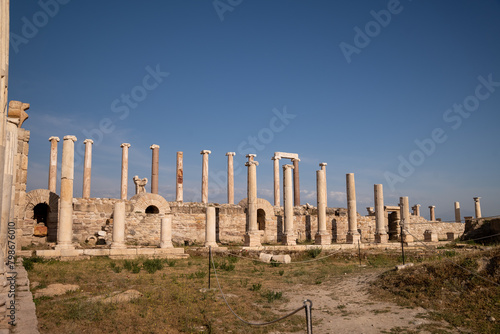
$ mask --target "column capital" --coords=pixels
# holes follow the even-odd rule
[[[82,142],[85,144],[89,143],[92,144],[94,143],[92,139],[86,139]]]
[[[323,162],[318,165],[321,167],[325,166],[326,168],[327,164],[326,162]]]
[[[72,135],[67,135],[66,137],[65,135],[63,139],[66,140],[73,140],[71,141],[75,142],[77,141],[77,137]]]
[[[57,143],[58,142],[60,141],[60,138],[56,136],[52,136],[48,139],[51,143],[54,139]]]
[[[246,158],[252,159],[256,157],[258,155],[254,154],[248,154],[247,153]]]
[[[282,158],[278,156],[274,156],[270,159],[275,160],[279,160]]]
[[[125,148],[125,147],[128,148],[132,145],[128,143],[122,143],[120,146],[120,147]]]
[[[287,169],[294,169],[294,166],[290,164],[286,164],[282,165],[282,167],[284,171]]]
[[[154,144],[150,146],[150,149],[158,149],[161,147],[159,146],[160,145]]]
[[[298,158],[291,159],[292,162],[296,162],[295,161],[299,162],[302,161]]]
[[[429,209],[435,208],[435,206],[428,206]]]
[[[475,197],[473,198],[475,202],[479,202],[481,197]]]
[[[211,154],[211,151],[209,150],[203,150],[199,153],[203,155],[204,154]]]
[[[255,160],[251,161],[247,161],[245,164],[245,166],[249,167],[249,166],[253,165],[257,166],[260,164],[256,161]]]
[[[227,151],[226,156],[235,156],[236,153],[234,152],[228,152]]]

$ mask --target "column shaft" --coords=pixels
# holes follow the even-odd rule
[[[284,238],[283,243],[286,245],[296,245],[296,237],[294,233],[294,227],[293,200],[293,194],[292,177],[292,173],[293,165],[283,165],[283,184],[284,192],[283,190],[284,200]]]
[[[405,242],[410,242],[414,241],[412,235],[408,232],[410,228],[410,214],[409,199],[406,195],[405,197],[400,197],[400,207],[401,219],[401,223],[403,226],[403,233],[401,237],[402,237]]]
[[[154,144],[150,146],[150,149],[152,149],[152,167],[151,186],[151,193],[154,194],[158,194],[158,183],[159,163],[159,145]]]
[[[475,213],[476,219],[481,218],[482,216],[480,202],[480,198],[482,197],[474,197],[475,205]]]
[[[56,249],[73,249],[72,241],[73,209],[73,191],[74,169],[74,142],[77,140],[75,136],[65,136],[63,143],[62,163],[61,170],[61,193],[59,203],[59,219]]]
[[[212,246],[213,247],[218,247],[218,246],[216,242],[216,208],[214,207],[207,207],[206,213],[205,246],[206,247]]]
[[[375,206],[376,229],[375,234],[375,241],[378,243],[385,243],[388,241],[388,237],[385,228],[386,223],[384,206],[383,191],[383,184],[374,184]]]
[[[271,159],[273,160],[273,165],[274,185],[274,206],[280,206],[280,183],[279,181],[280,177],[280,173],[279,169],[280,161],[281,158],[275,156]]]
[[[7,243],[8,223],[13,221],[13,216],[14,210],[12,210],[14,203],[12,198],[14,194],[16,168],[15,167],[15,158],[17,151],[17,134],[18,136],[17,120],[9,117],[5,126],[5,144],[4,175],[0,175],[0,178],[3,178],[3,183],[1,209],[0,241],[0,246],[1,244],[5,255],[7,251]]]
[[[50,153],[49,173],[48,184],[48,190],[54,193],[56,193],[57,181],[57,150],[58,142],[61,140],[57,137],[50,137],[49,140],[51,144]]]
[[[247,199],[248,227],[248,231],[245,236],[245,245],[250,247],[261,246],[260,239],[260,235],[258,227],[257,216],[257,187],[256,168],[259,163],[253,159],[255,155],[247,155],[248,160],[245,165],[248,167],[247,182]]]
[[[119,201],[115,202],[114,206],[113,217],[113,226],[112,235],[113,241],[110,247],[114,249],[119,248],[126,248],[125,241],[125,202],[122,200]]]
[[[177,152],[176,167],[176,201],[178,202],[182,202],[183,200],[183,152]]]
[[[436,221],[435,214],[435,206],[429,206],[430,212],[430,221]]]
[[[228,157],[227,168],[227,198],[228,204],[234,204],[234,170],[233,157],[235,154],[235,152],[227,152],[226,155]]]
[[[171,215],[167,215],[167,216],[161,219],[161,223],[160,242],[160,248],[173,248],[172,239],[171,224],[172,226],[172,217]]]
[[[294,206],[300,206],[300,186],[299,169],[299,165],[300,159],[293,159],[293,179],[294,183],[293,187],[294,201]]]
[[[356,199],[354,173],[350,173],[346,175],[347,204],[348,222],[348,231],[346,239],[347,243],[357,243],[360,239],[359,233],[357,229],[357,216]]]
[[[202,154],[202,180],[201,199],[202,203],[208,204],[208,158],[211,151],[207,150],[204,150],[199,153]]]
[[[460,224],[461,220],[460,206],[459,202],[454,202],[455,221]]]
[[[317,198],[318,226],[318,230],[315,239],[315,243],[321,245],[326,245],[332,243],[328,233],[326,226],[327,188],[326,190],[326,173],[324,169],[316,171],[317,185]]]
[[[121,144],[122,150],[122,154],[121,175],[121,188],[120,197],[122,200],[126,200],[128,196],[128,150],[131,145],[128,143],[123,143]]]
[[[84,165],[83,186],[83,190],[82,197],[85,198],[90,198],[91,180],[91,176],[92,154],[92,146],[93,142],[91,139],[87,139],[84,141],[85,147]]]

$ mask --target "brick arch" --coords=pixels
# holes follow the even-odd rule
[[[260,209],[264,210],[264,211],[266,215],[266,220],[271,219],[275,214],[274,209],[270,202],[266,200],[261,198],[257,198],[256,205],[257,203],[257,210]],[[247,209],[247,198],[245,198],[238,203],[238,205],[245,209]]]
[[[165,214],[170,212],[170,207],[167,201],[161,196],[157,194],[145,193],[140,193],[133,196],[130,200],[130,204],[131,202],[133,208],[132,212],[138,212],[145,213],[146,208],[152,205],[157,207],[161,215]]]
[[[47,204],[49,207],[49,216],[55,217],[55,221],[57,221],[58,210],[59,196],[52,192],[47,189],[38,189],[30,191],[26,195],[26,204],[24,212],[24,219],[32,219],[34,214],[34,207],[39,204]]]

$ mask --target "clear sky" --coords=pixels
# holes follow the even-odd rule
[[[130,143],[129,196],[134,195],[133,175],[151,178],[151,144],[160,144],[159,192],[169,201],[175,200],[175,152],[184,151],[185,201],[200,201],[202,150],[211,150],[209,202],[225,203],[226,152],[235,151],[235,201],[246,198],[245,154],[257,153],[258,196],[273,202],[273,151],[298,153],[300,157],[301,202],[316,205],[315,175],[319,162],[327,162],[328,206],[345,208],[345,173],[355,173],[359,213],[366,214],[365,206],[373,206],[373,184],[383,183],[386,205],[395,205],[401,196],[410,196],[410,205],[421,204],[424,217],[429,217],[428,205],[436,205],[436,217],[453,220],[453,201],[461,202],[462,216],[474,215],[473,197],[481,196],[483,216],[499,215],[500,183],[500,130],[500,1],[419,0],[383,1],[280,0],[152,1],[43,0],[39,1],[11,1],[10,98],[32,104],[24,127],[31,131],[28,190],[47,187],[50,145],[49,136],[59,136],[59,167],[64,135],[76,135],[75,196],[81,197],[82,185],[83,140],[94,139],[91,197],[120,197],[121,143]]]

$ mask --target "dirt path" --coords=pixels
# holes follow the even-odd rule
[[[435,329],[441,328],[442,333],[459,333],[451,328],[447,323],[428,320],[428,311],[419,307],[405,308],[389,302],[382,302],[373,298],[367,291],[370,282],[374,280],[382,271],[375,271],[370,270],[365,273],[351,274],[333,284],[323,283],[313,287],[299,285],[285,292],[289,299],[286,308],[290,309],[302,304],[304,297],[313,301],[313,309],[312,313],[314,334],[336,333],[363,333],[367,334],[376,333],[432,333],[422,328],[427,324],[433,324]]]

